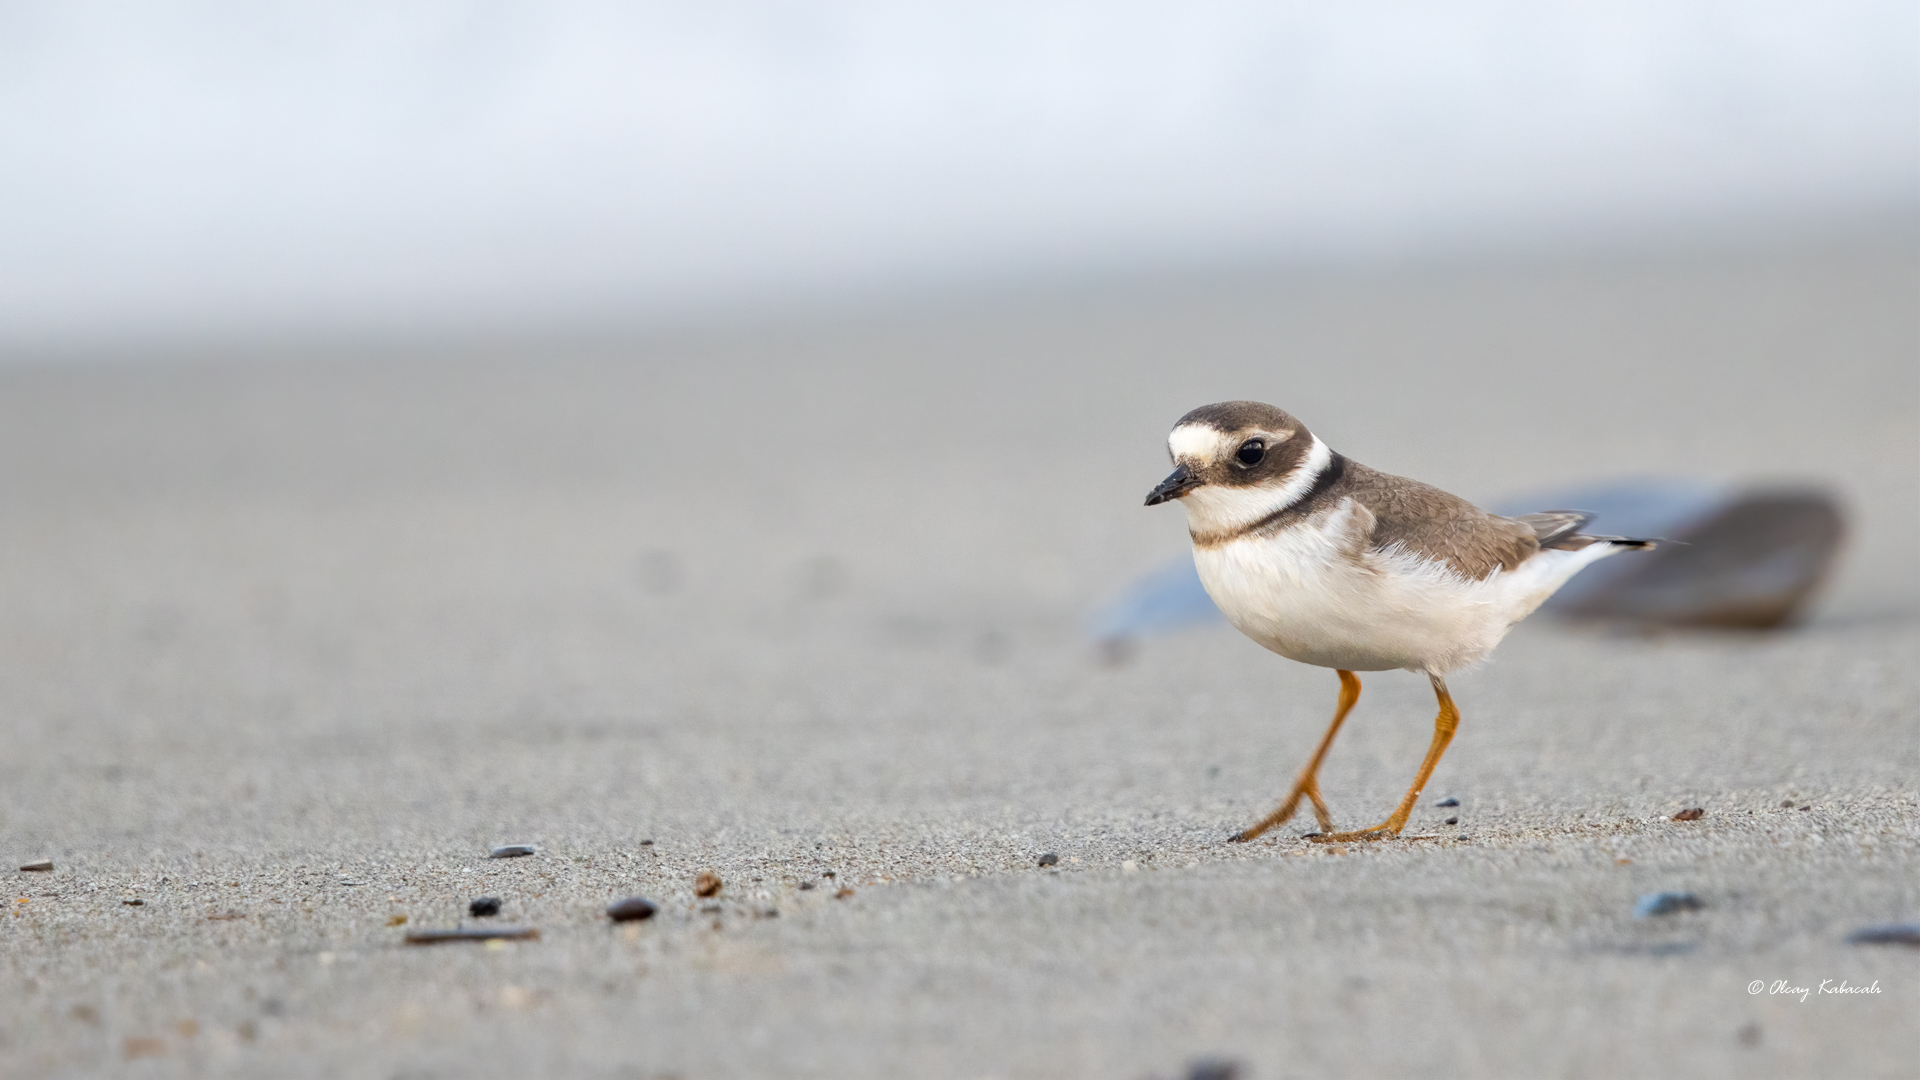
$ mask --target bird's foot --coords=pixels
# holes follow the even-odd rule
[[[1314,843],[1332,843],[1365,842],[1397,838],[1400,830],[1388,822],[1371,828],[1345,832],[1324,832],[1307,836],[1308,841]]]
[[[1258,823],[1229,837],[1227,843],[1243,843],[1255,839],[1292,818],[1303,795],[1310,800],[1322,832],[1332,832],[1332,819],[1313,777],[1309,775],[1302,777],[1281,807]]]

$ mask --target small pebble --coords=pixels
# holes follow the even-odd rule
[[[1185,1080],[1239,1080],[1242,1074],[1242,1065],[1237,1061],[1221,1059],[1203,1059],[1190,1063]]]
[[[655,846],[655,841],[651,839],[644,839],[638,842],[640,846]]]
[[[1920,946],[1920,923],[1894,923],[1861,928],[1849,934],[1845,940],[1852,944],[1897,944],[1913,946]]]
[[[1671,821],[1691,821],[1701,819],[1705,813],[1704,809],[1696,807],[1684,809],[1672,815]]]
[[[530,856],[535,854],[535,848],[529,845],[505,845],[493,849],[489,854],[489,858],[500,859]]]
[[[42,860],[24,864],[19,867],[19,870],[25,872],[51,872],[54,868],[54,863],[50,860]]]
[[[1038,857],[1037,864],[1042,867],[1047,867],[1059,864],[1059,857],[1057,853],[1049,852],[1043,854]]]
[[[806,881],[799,884],[797,887],[800,891],[809,891],[816,888],[816,882],[812,881]]]
[[[1779,804],[1780,808],[1787,809],[1791,809],[1795,806],[1793,800],[1784,800]]]
[[[1466,834],[1459,834],[1456,839],[1459,841],[1470,841],[1470,836]]]
[[[1459,818],[1456,816],[1450,817],[1444,820],[1444,824],[1451,825],[1457,825],[1459,822]]]
[[[655,904],[644,898],[636,896],[616,901],[605,909],[607,916],[615,922],[624,922],[645,920],[654,916],[658,910]]]
[[[130,906],[144,906],[144,899],[137,897],[128,897],[122,898],[121,902],[125,905]]]
[[[470,916],[481,918],[497,916],[500,912],[502,907],[502,900],[496,897],[482,897],[471,900],[468,906]]]
[[[696,896],[704,898],[715,896],[722,891],[723,883],[720,877],[711,870],[699,872],[694,881],[694,889]]]
[[[1440,800],[1435,804],[1439,807],[1456,807],[1460,805],[1460,801],[1457,798],[1449,796]]]
[[[499,940],[536,940],[540,937],[538,929],[526,927],[500,926],[487,928],[475,927],[462,927],[450,929],[422,929],[408,932],[404,938],[405,943],[412,945],[422,945],[455,942],[485,942]]]
[[[1645,918],[1682,912],[1700,910],[1706,907],[1705,903],[1692,893],[1673,891],[1665,891],[1642,895],[1633,907],[1634,918]]]
[[[164,1056],[167,1052],[167,1045],[164,1039],[153,1037],[140,1037],[130,1036],[123,1039],[122,1054],[124,1059],[130,1061],[145,1057]]]

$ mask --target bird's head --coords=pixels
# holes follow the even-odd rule
[[[1147,495],[1146,506],[1178,499],[1185,504],[1194,535],[1232,533],[1285,508],[1306,494],[1330,459],[1330,452],[1302,423],[1276,407],[1254,401],[1231,401],[1196,408],[1181,418],[1169,435],[1168,446],[1175,467],[1172,473]]]

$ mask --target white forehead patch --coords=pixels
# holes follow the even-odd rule
[[[1226,435],[1211,426],[1203,424],[1182,424],[1174,429],[1169,436],[1168,444],[1174,460],[1184,462],[1209,462],[1215,459],[1226,440]]]

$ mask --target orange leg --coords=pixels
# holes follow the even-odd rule
[[[1458,727],[1459,714],[1442,679],[1437,675],[1430,675],[1439,704],[1439,712],[1435,722],[1435,732],[1428,752],[1411,787],[1393,814],[1382,824],[1366,829],[1343,833],[1318,835],[1308,838],[1315,842],[1340,842],[1377,840],[1397,836],[1404,827],[1418,798]]]
[[[1282,806],[1253,826],[1230,838],[1230,842],[1243,842],[1253,840],[1267,831],[1289,820],[1294,814],[1303,795],[1311,801],[1323,833],[1332,831],[1332,820],[1318,789],[1317,772],[1345,718],[1357,702],[1361,691],[1361,684],[1354,672],[1336,669],[1342,685],[1336,712],[1328,730]]]

